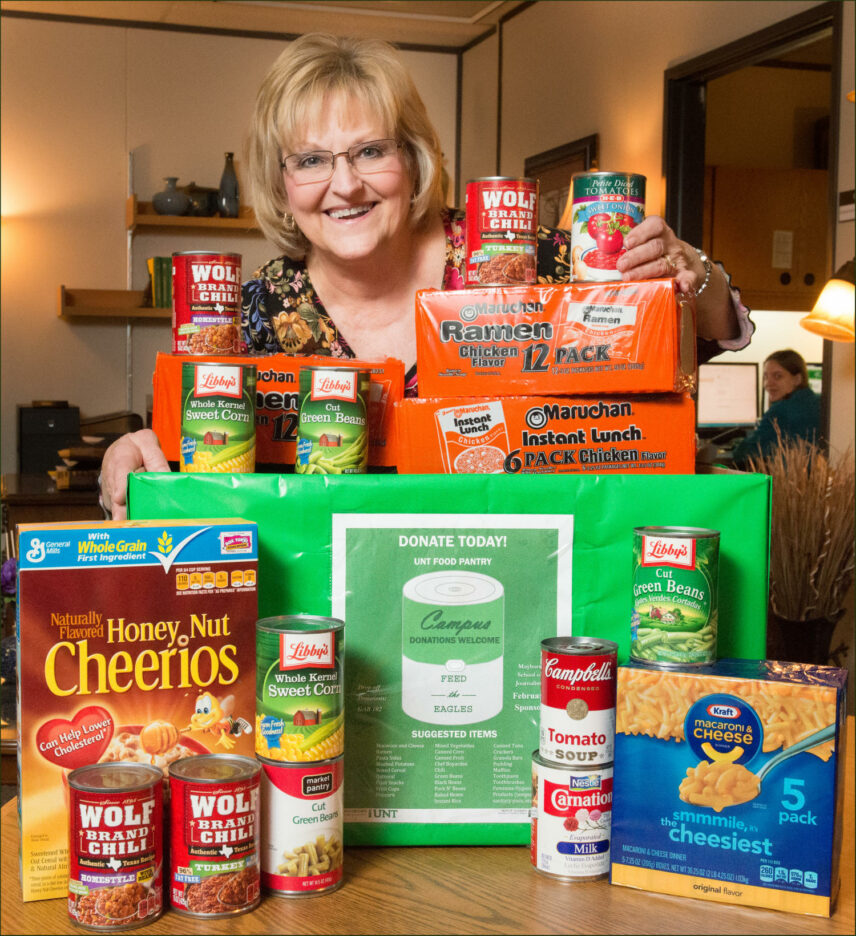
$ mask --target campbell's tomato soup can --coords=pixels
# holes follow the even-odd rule
[[[481,178],[469,181],[466,188],[466,245],[465,286],[504,285],[527,285],[536,283],[536,257],[538,214],[538,182],[531,178],[496,177]]]
[[[548,763],[536,750],[533,754],[532,782],[533,786],[530,857],[533,867],[539,872],[565,882],[588,881],[606,877],[609,873],[613,782],[613,764],[591,767],[573,767]]]
[[[260,758],[262,766],[262,840],[261,863],[262,884],[267,892],[280,897],[304,897],[329,893],[342,885],[343,876],[343,755],[313,764],[284,764]]]
[[[572,205],[571,246],[572,282],[621,280],[621,275],[616,267],[617,261],[625,251],[624,236],[645,218],[645,176],[627,173],[605,171],[576,173],[572,177]]]
[[[170,818],[171,908],[180,913],[196,917],[221,917],[235,915],[254,909],[260,901],[260,765],[256,760],[243,756],[227,754],[207,754],[180,759],[170,766]]]
[[[542,640],[541,648],[540,756],[549,762],[587,766],[611,763],[614,755],[617,655],[617,644],[611,641],[585,637],[561,636]]]
[[[73,922],[90,929],[101,930],[126,930],[147,924],[161,916],[163,909],[163,773],[159,768],[148,765],[119,761],[108,763],[96,763],[75,769],[68,776],[69,806],[69,878],[68,911]]]
[[[233,355],[247,352],[241,336],[241,254],[198,251],[188,251],[172,254],[173,292],[173,353],[181,354]]]

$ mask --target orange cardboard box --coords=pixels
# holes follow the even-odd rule
[[[695,458],[695,411],[692,399],[684,393],[654,396],[512,397],[441,399],[406,399],[396,405],[399,440],[399,473],[568,473],[597,472],[693,474]]]
[[[694,306],[678,301],[673,279],[546,286],[496,287],[449,291],[423,290],[416,293],[417,359],[421,397],[478,397],[499,395],[664,393],[693,391],[696,360]]]
[[[183,362],[212,362],[254,364],[257,369],[256,410],[256,470],[292,470],[296,459],[296,436],[298,420],[300,368],[305,366],[358,367],[370,370],[369,431],[369,466],[390,467],[396,465],[393,447],[393,404],[404,397],[404,363],[394,358],[371,363],[320,356],[295,356],[282,354],[236,357],[177,355],[158,353],[153,381],[154,386],[152,426],[169,461],[178,462],[180,454],[181,412],[181,375]]]

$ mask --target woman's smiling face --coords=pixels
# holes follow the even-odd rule
[[[764,387],[772,404],[788,396],[802,384],[802,378],[800,374],[792,374],[778,362],[774,360],[769,360],[764,363],[763,380]]]
[[[297,225],[312,245],[311,251],[339,261],[351,262],[380,256],[384,247],[402,235],[407,229],[413,184],[404,156],[399,148],[387,167],[378,172],[362,175],[353,168],[346,157],[341,155],[335,160],[332,177],[324,181],[299,184],[283,169],[283,178],[291,212]],[[360,101],[352,98],[335,97],[326,99],[311,129],[307,129],[284,150],[282,156],[319,151],[342,153],[357,144],[395,137],[395,131]]]

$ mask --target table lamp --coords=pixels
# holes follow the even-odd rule
[[[852,259],[840,267],[825,285],[810,314],[800,320],[800,325],[807,330],[832,341],[854,342],[854,260]]]

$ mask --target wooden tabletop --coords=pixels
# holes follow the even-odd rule
[[[832,919],[760,910],[649,893],[609,884],[606,880],[568,885],[538,874],[531,867],[526,847],[449,847],[349,848],[345,857],[345,883],[336,893],[310,899],[264,898],[256,911],[224,920],[192,919],[167,911],[162,918],[139,932],[187,934],[270,934],[290,932],[308,934],[583,934],[587,933],[730,934],[852,934],[854,930],[854,718],[848,718],[845,805],[843,819],[844,836],[840,874],[841,890]],[[17,869],[18,837],[15,799],[2,808],[2,912],[0,930],[4,934],[79,934],[83,931],[68,919],[65,899],[22,903]]]

